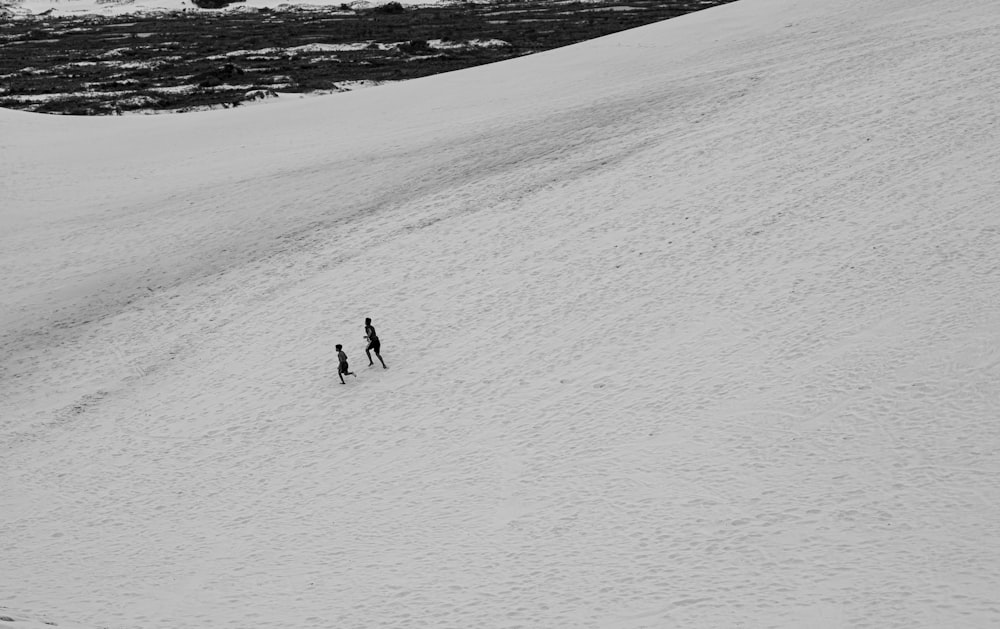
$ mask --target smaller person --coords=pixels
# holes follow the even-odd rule
[[[371,323],[371,318],[365,318],[365,337],[368,341],[368,345],[366,348],[366,354],[369,359],[369,366],[373,366],[374,363],[371,357],[371,351],[374,351],[377,358],[378,358],[384,369],[388,369],[380,354],[380,342],[375,330]]]
[[[342,344],[338,344],[334,347],[336,348],[339,361],[338,375],[342,384],[346,384],[343,377],[345,375],[351,375],[357,377],[355,373],[349,371],[348,361],[346,353],[342,349]]]

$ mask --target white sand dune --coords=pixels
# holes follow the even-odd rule
[[[987,628],[1000,626],[1000,114],[994,99],[1000,91],[1000,3],[970,0],[946,6],[927,0],[745,0],[667,22],[531,57],[369,90],[253,108],[175,116],[80,119],[0,111],[0,295],[0,498],[0,604],[25,621],[114,628],[379,627]],[[367,368],[362,335],[364,316],[374,318],[389,369]],[[343,343],[358,377],[337,381],[333,344]]]

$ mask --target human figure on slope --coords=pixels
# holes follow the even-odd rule
[[[372,366],[374,363],[371,357],[371,351],[373,351],[385,370],[387,367],[380,354],[380,342],[375,330],[371,323],[371,318],[365,318],[365,337],[368,341],[368,345],[366,348],[366,354],[369,359],[369,366]]]
[[[343,377],[345,375],[351,375],[357,377],[355,373],[349,371],[348,361],[346,353],[342,349],[342,345],[337,343],[336,348],[339,361],[338,375],[342,384],[346,384]]]

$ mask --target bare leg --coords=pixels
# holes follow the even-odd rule
[[[376,353],[376,357],[378,358],[382,365],[385,370],[387,367],[379,352],[377,350]]]

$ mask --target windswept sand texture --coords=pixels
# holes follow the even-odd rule
[[[929,0],[744,0],[645,28],[509,62],[325,98],[179,116],[76,119],[0,111],[0,295],[0,507],[0,606],[0,627],[227,628],[265,627],[828,628],[1000,627],[1000,136],[1000,66],[989,59],[1000,46],[1000,6],[993,0],[968,0],[945,7]],[[364,316],[374,318],[389,369],[367,368],[362,337]],[[338,383],[333,347],[342,342],[359,377]]]

